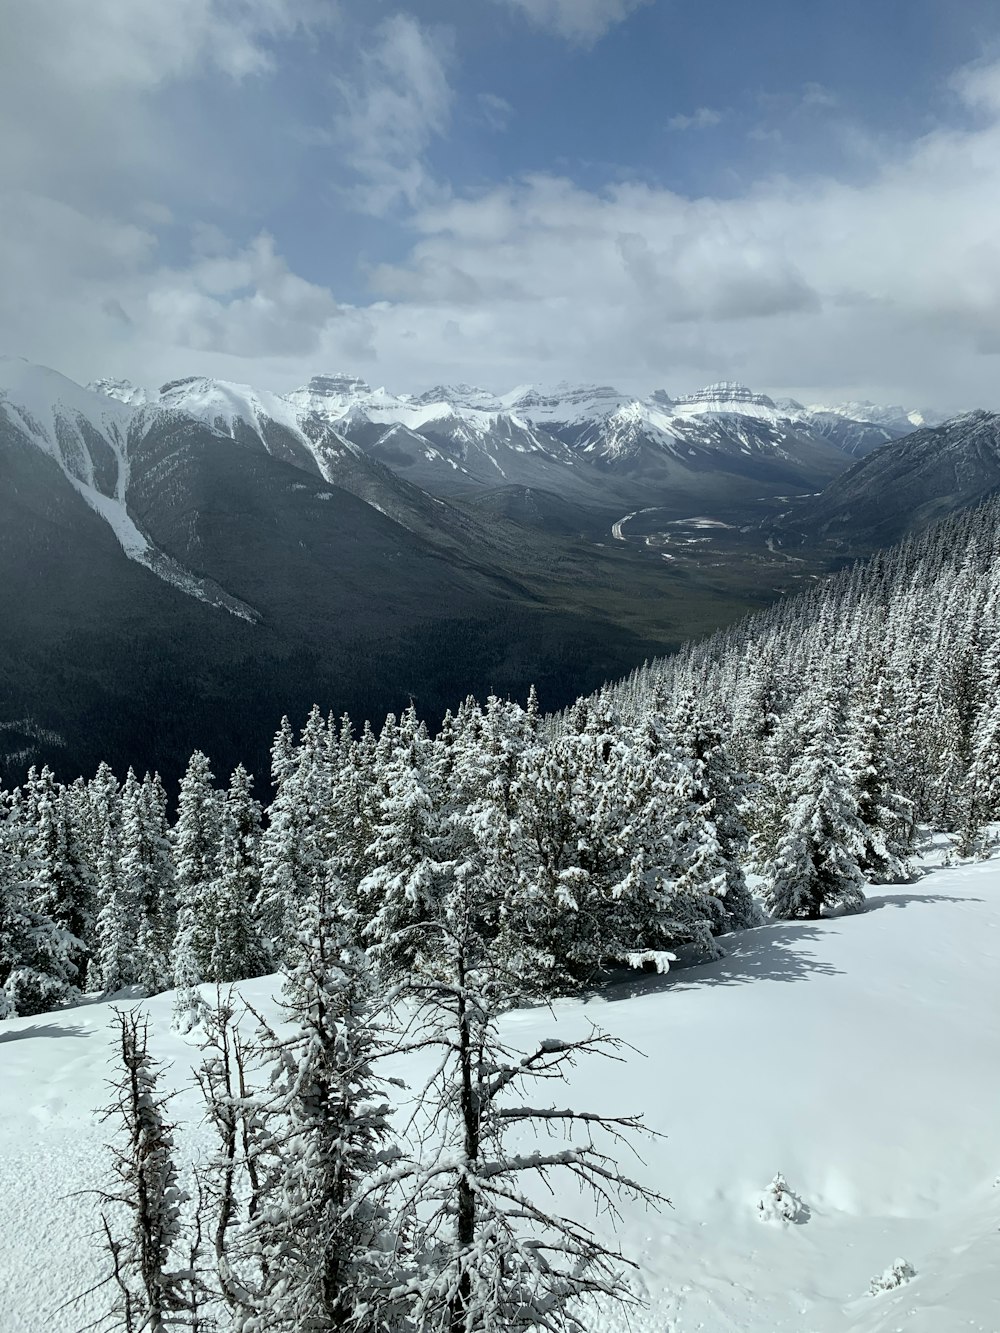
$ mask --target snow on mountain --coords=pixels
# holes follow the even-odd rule
[[[899,433],[923,427],[939,424],[945,419],[940,413],[927,409],[922,410],[908,409],[898,405],[881,406],[866,400],[832,405],[813,405],[804,410],[816,414],[832,414],[856,421],[862,421],[886,427]]]
[[[1,357],[0,362],[0,408],[11,426],[56,462],[77,492],[112,528],[127,556],[145,563],[149,560],[150,546],[127,513],[125,501],[129,475],[127,440],[131,411],[115,398],[84,388],[55,371],[17,358]]]
[[[784,441],[793,436],[824,449],[832,446],[851,456],[860,456],[920,425],[925,414],[863,403],[807,407],[793,399],[776,400],[735,381],[722,381],[675,398],[660,388],[642,398],[623,393],[613,386],[561,383],[551,387],[524,384],[500,395],[469,384],[439,385],[416,394],[395,394],[354,377],[341,374],[317,377],[286,397],[299,419],[322,418],[364,444],[367,425],[398,426],[425,436],[435,448],[460,439],[464,448],[486,440],[498,429],[509,432],[509,420],[536,432],[535,443],[525,442],[524,448],[552,451],[552,439],[613,469],[631,462],[640,450],[661,450],[683,461],[691,448],[724,453],[782,451]]]
[[[158,408],[182,412],[203,421],[217,431],[231,436],[239,422],[258,426],[267,421],[273,421],[301,437],[297,414],[288,400],[270,392],[255,389],[248,385],[200,377],[189,377],[169,382],[161,387],[151,404]]]
[[[835,462],[838,454],[859,457],[917,427],[923,414],[865,403],[806,407],[792,399],[776,400],[734,381],[722,381],[675,398],[661,388],[641,398],[605,384],[522,385],[502,395],[470,384],[441,384],[418,393],[395,393],[346,373],[314,376],[305,386],[282,396],[245,385],[194,376],[170,382],[151,395],[122,380],[98,380],[92,386],[105,398],[140,413],[179,412],[201,421],[214,432],[233,438],[255,437],[271,452],[294,461],[305,450],[325,479],[334,480],[331,460],[349,450],[362,450],[433,491],[439,483],[446,490],[513,484],[563,489],[567,468],[588,461],[607,471],[634,473],[640,455],[651,468],[710,466],[712,459],[749,455],[799,466],[815,464],[817,448]]]
[[[137,403],[129,404],[105,390],[85,389],[59,373],[18,358],[1,357],[0,362],[0,416],[19,435],[55,461],[70,484],[93,511],[111,528],[125,555],[185,593],[245,619],[255,619],[255,612],[208,580],[201,579],[156,548],[129,514],[130,448],[135,420],[146,409]]]
[[[76,476],[75,468],[81,468],[78,480],[94,480],[88,472],[88,460],[81,456],[79,445],[84,430],[95,429],[118,451],[124,440],[131,414],[126,405],[112,397],[84,388],[56,371],[19,358],[2,356],[0,360],[0,399],[34,441]]]
[[[636,976],[589,998],[512,1011],[502,1019],[503,1037],[522,1050],[548,1038],[572,1040],[599,1026],[627,1043],[613,1067],[600,1059],[580,1059],[553,1093],[553,1104],[608,1114],[643,1113],[644,1123],[664,1136],[638,1145],[642,1162],[612,1144],[625,1169],[672,1200],[658,1213],[624,1200],[619,1225],[562,1181],[544,1206],[576,1219],[635,1261],[644,1304],[628,1314],[594,1308],[586,1325],[597,1333],[895,1333],[995,1333],[1000,1327],[996,1256],[1000,1210],[996,1109],[1000,1101],[1000,860],[929,871],[913,885],[874,890],[866,912],[809,922],[779,922],[725,938],[726,958],[659,977]],[[7,1333],[42,1333],[87,1325],[106,1309],[114,1290],[96,1287],[108,1264],[95,1240],[101,1201],[87,1192],[112,1182],[108,1124],[99,1120],[114,1043],[111,1000],[2,1023],[0,1218],[6,1281],[0,1284],[0,1327]],[[185,1170],[213,1145],[193,1084],[198,1034],[182,1037],[170,1027],[173,995],[119,1000],[149,1015],[151,1053],[163,1062],[179,1159]],[[758,1204],[779,1172],[803,1205],[794,1221],[762,1218]],[[429,1072],[430,1052],[395,1057],[388,1072],[405,1080],[398,1097],[413,1096]],[[236,991],[273,1022],[278,977],[239,983]],[[901,1258],[907,1267],[905,1284],[870,1293],[870,1284]],[[67,1316],[66,1299],[91,1293]]]
[[[100,393],[106,396],[129,406],[142,406],[149,400],[149,395],[146,389],[135,385],[131,381],[121,378],[109,378],[105,377],[91,382],[86,386],[88,391]]]
[[[496,412],[502,410],[502,405],[491,391],[461,383],[460,385],[438,385],[413,397],[413,401],[418,404],[447,402],[458,408],[468,408],[490,412]]]
[[[489,391],[469,385],[440,385],[418,394],[396,395],[345,375],[314,377],[308,385],[285,396],[305,432],[311,433],[324,422],[375,457],[395,467],[423,486],[443,485],[447,490],[511,484],[545,485],[559,489],[560,469],[575,464],[575,454],[509,401],[494,397]]]
[[[560,425],[572,425],[604,418],[632,402],[633,398],[610,386],[572,385],[564,382],[548,390],[535,386],[520,386],[497,399],[506,409],[516,413],[538,425],[553,423]]]
[[[730,381],[723,381],[705,387],[691,394],[682,396],[674,400],[673,409],[678,416],[733,414],[776,422],[785,419],[786,415],[768,396],[753,391],[743,384]]]

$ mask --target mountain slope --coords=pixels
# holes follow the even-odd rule
[[[935,520],[978,501],[1000,487],[1000,415],[981,411],[963,415],[938,426],[923,428],[865,457],[815,495],[796,500],[778,521],[777,529],[803,541],[821,541],[853,551],[889,544],[909,532],[919,530]]]
[[[534,679],[546,703],[555,706],[676,642],[683,632],[676,597],[653,603],[648,594],[659,572],[536,534],[496,513],[478,516],[431,497],[327,431],[312,439],[294,425],[241,406],[233,413],[200,386],[207,421],[190,414],[190,382],[146,403],[123,404],[24,363],[3,363],[0,442],[0,771],[17,783],[29,763],[51,761],[61,773],[92,770],[103,755],[119,770],[159,763],[171,778],[197,744],[204,744],[223,773],[242,760],[266,772],[266,740],[284,711],[302,716],[312,704],[376,719],[414,699],[431,720],[470,691],[524,694]],[[726,620],[735,610],[721,595],[696,614]],[[164,403],[182,388],[188,402]]]

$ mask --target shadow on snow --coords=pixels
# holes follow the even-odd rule
[[[78,1027],[67,1026],[56,1023],[44,1023],[14,1031],[0,1031],[0,1044],[10,1042],[40,1037],[58,1038],[67,1037],[74,1037],[83,1038],[93,1034]]]
[[[677,962],[666,975],[616,973],[602,994],[609,1002],[667,990],[680,990],[709,985],[733,985],[756,981],[795,982],[816,975],[836,976],[840,970],[802,946],[826,934],[817,922],[796,922],[773,923],[721,938],[720,946],[726,949],[726,956],[713,961],[687,961],[680,950]]]

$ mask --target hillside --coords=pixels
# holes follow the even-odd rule
[[[817,494],[794,499],[774,525],[785,540],[792,539],[814,548],[818,542],[832,548],[855,553],[894,543],[908,534],[919,532],[940,518],[983,500],[1000,488],[1000,418],[994,412],[970,412],[939,425],[924,427],[866,456],[831,481]]]
[[[995,1252],[1000,1206],[995,1110],[1000,1098],[1000,860],[930,871],[915,886],[875,890],[863,915],[807,923],[776,923],[730,938],[726,960],[615,986],[589,999],[508,1014],[504,1031],[518,1045],[552,1034],[577,1035],[592,1021],[636,1046],[610,1076],[601,1059],[580,1064],[553,1100],[582,1109],[638,1111],[667,1137],[643,1148],[643,1177],[674,1204],[657,1215],[627,1210],[618,1240],[638,1265],[647,1307],[632,1318],[635,1333],[939,1333],[1000,1328]],[[71,1314],[56,1313],[67,1296],[90,1286],[101,1273],[92,1246],[96,1202],[77,1192],[103,1183],[108,1133],[93,1111],[105,1102],[111,1004],[103,1002],[3,1024],[0,1118],[5,1127],[0,1169],[0,1223],[5,1239],[0,1324],[5,1333],[41,1333],[83,1325],[101,1309],[95,1297]],[[172,1105],[185,1158],[197,1157],[208,1143],[188,1083],[197,1048],[169,1028],[172,995],[141,1002],[151,1019],[153,1051],[170,1063],[169,1082],[182,1090]],[[756,1199],[778,1170],[809,1207],[807,1222],[786,1227],[757,1220]],[[917,1270],[908,1286],[871,1298],[867,1285],[899,1257]],[[270,1010],[273,978],[240,985],[246,997]],[[626,1325],[616,1316],[593,1323],[594,1333],[619,1333]],[[402,1062],[397,1069],[415,1085],[418,1067]],[[556,1202],[579,1214],[577,1197],[560,1195]]]

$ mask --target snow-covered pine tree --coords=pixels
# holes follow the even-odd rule
[[[24,827],[23,812],[18,804],[5,798],[0,800],[0,1017],[29,1016],[55,1009],[75,995],[71,978],[74,974],[72,937],[33,905],[39,898],[39,886],[33,874],[33,864],[26,851],[31,839]]]
[[[122,799],[118,780],[103,761],[87,788],[87,811],[84,829],[85,847],[95,875],[97,906],[94,954],[88,976],[90,989],[112,993],[135,982],[141,971],[136,953],[136,935],[131,923],[133,912],[120,876]]]
[[[691,690],[686,691],[675,711],[670,727],[674,738],[679,777],[675,791],[678,808],[677,830],[682,844],[679,879],[710,894],[718,903],[718,933],[749,928],[761,924],[762,913],[746,883],[743,868],[749,837],[739,809],[746,781],[734,768],[720,728],[710,720]]]
[[[177,907],[177,925],[171,955],[173,982],[177,990],[175,1013],[177,1025],[182,1030],[191,1030],[204,1012],[204,1005],[197,987],[209,971],[214,934],[207,913],[210,889],[217,876],[221,829],[220,797],[213,785],[213,776],[208,759],[201,751],[194,751],[180,785],[177,820],[173,830]]]
[[[174,860],[169,828],[167,796],[159,773],[145,774],[142,783],[142,842],[147,890],[147,935],[139,941],[140,955],[144,970],[139,980],[150,993],[172,984],[170,961],[173,938],[176,932],[177,906]]]
[[[982,852],[985,842],[984,827],[987,823],[1000,820],[1000,696],[983,709],[983,714],[972,744],[972,752],[963,794],[963,816],[959,831],[958,854],[966,857]]]
[[[411,979],[405,988],[418,1007],[408,1037],[411,1044],[438,1049],[434,1076],[419,1096],[429,1157],[397,1171],[403,1198],[396,1205],[397,1277],[389,1307],[408,1311],[407,1327],[425,1333],[582,1333],[593,1326],[590,1308],[637,1302],[627,1280],[628,1260],[602,1243],[584,1223],[546,1210],[533,1186],[563,1171],[596,1195],[602,1208],[614,1214],[616,1195],[624,1194],[656,1205],[660,1198],[622,1173],[609,1148],[643,1127],[635,1116],[612,1117],[538,1104],[537,1087],[562,1079],[578,1058],[593,1054],[615,1055],[618,1042],[596,1031],[579,1041],[546,1040],[530,1051],[514,1051],[500,1038],[497,1021],[508,982],[495,974],[491,946],[469,928],[477,907],[463,904],[460,884],[438,931],[437,975]],[[563,1140],[534,1150],[524,1145],[524,1131],[533,1129]]]
[[[442,898],[453,871],[450,793],[435,760],[435,747],[411,704],[398,721],[390,714],[379,738],[374,768],[374,812],[371,843],[367,851],[371,867],[357,887],[357,905],[363,936],[381,972],[388,978],[424,965],[422,949],[434,944],[437,936],[413,929],[423,923],[437,919]]]
[[[165,806],[161,803],[162,789],[157,790],[149,776],[142,783],[130,768],[120,794],[120,828],[114,875],[108,887],[98,919],[99,973],[104,989],[112,991],[131,985],[140,985],[151,995],[170,985],[169,951],[172,928],[172,868],[166,838]]]
[[[50,769],[46,765],[39,774],[32,771],[27,785],[25,809],[31,828],[29,839],[36,893],[32,908],[50,921],[61,931],[68,981],[77,990],[82,990],[86,981],[94,923],[94,891],[93,878],[85,861],[80,839],[71,819],[71,806],[65,789],[57,784]]]
[[[884,662],[876,661],[860,683],[853,724],[849,733],[848,767],[857,798],[857,813],[865,830],[858,858],[859,869],[871,883],[900,883],[911,877],[905,859],[911,849],[913,826],[913,804],[897,790],[889,724],[892,710],[891,689]]]
[[[261,893],[260,858],[261,810],[252,793],[252,778],[241,763],[233,772],[223,808],[218,876],[208,890],[206,914],[213,935],[205,979],[226,983],[261,975],[270,969],[269,955],[256,927],[255,916]]]
[[[301,913],[324,875],[330,848],[321,812],[327,807],[330,785],[329,747],[326,725],[318,707],[313,707],[303,729],[299,746],[292,746],[290,729],[285,718],[272,746],[272,767],[277,788],[261,843],[261,890],[256,924],[275,966],[287,961],[296,938]]]
[[[287,975],[283,993],[283,1027],[280,1035],[262,1020],[256,1055],[270,1064],[269,1088],[252,1099],[256,1123],[248,1150],[235,1145],[233,1110],[244,1117],[251,1098],[233,1099],[233,1078],[216,1055],[215,1073],[202,1079],[223,1144],[222,1162],[233,1161],[236,1171],[252,1170],[254,1178],[240,1188],[216,1187],[216,1197],[252,1197],[252,1214],[223,1229],[221,1248],[221,1281],[243,1333],[302,1333],[306,1330],[373,1329],[384,1327],[372,1314],[390,1286],[392,1224],[380,1204],[379,1178],[398,1154],[391,1141],[386,1082],[375,1073],[374,1064],[387,1050],[378,1019],[371,973],[363,953],[347,939],[338,910],[339,890],[325,886],[304,907],[304,921],[296,947],[297,963]]]
[[[171,1328],[190,1327],[189,1312],[194,1304],[191,1287],[197,1280],[181,1252],[181,1209],[187,1198],[180,1186],[174,1155],[173,1127],[164,1115],[166,1100],[159,1088],[160,1067],[148,1052],[148,1023],[137,1012],[117,1010],[119,1072],[112,1081],[113,1097],[102,1118],[116,1121],[121,1138],[111,1146],[116,1187],[96,1191],[103,1204],[102,1227],[112,1270],[105,1281],[115,1288],[114,1304],[100,1324],[120,1328],[126,1333],[164,1333]]]
[[[765,898],[774,917],[817,919],[824,908],[840,905],[855,911],[864,904],[864,879],[857,862],[864,848],[866,831],[858,815],[852,781],[842,754],[840,719],[842,713],[837,688],[827,685],[802,736],[802,755],[792,766],[788,781],[790,799],[774,858],[765,869]]]

